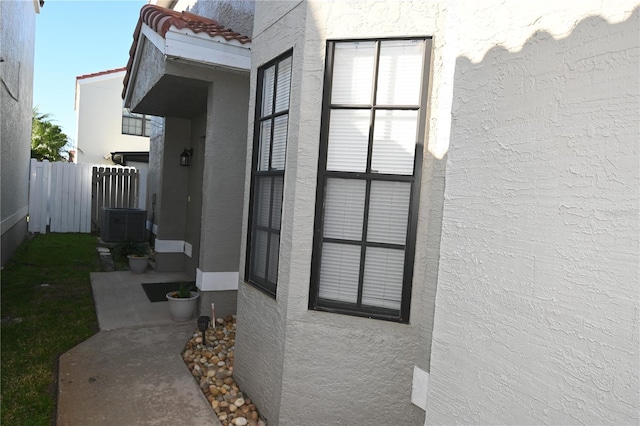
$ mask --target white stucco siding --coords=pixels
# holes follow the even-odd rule
[[[0,6],[0,68],[0,164],[1,200],[0,204],[1,232],[1,250],[0,263],[4,264],[27,234],[26,218],[28,210],[29,165],[33,95],[34,55],[36,14],[41,10],[36,1],[1,1]]]
[[[398,36],[431,36],[435,30],[437,7],[427,2],[413,4],[381,1],[321,2],[303,3],[306,16],[304,39],[293,44],[294,66],[285,188],[278,291],[278,301],[282,297],[286,304],[286,336],[279,424],[295,424],[301,420],[306,424],[415,424],[422,421],[423,412],[411,404],[411,383],[417,348],[421,342],[415,334],[423,332],[413,324],[402,324],[308,310],[311,261],[313,248],[313,229],[316,201],[316,190],[326,46],[326,39],[391,37]],[[418,290],[411,314],[422,318],[421,305],[422,293]],[[298,6],[284,16],[285,27],[300,21],[297,17]],[[271,43],[281,46],[282,32],[268,33]],[[354,396],[357,401],[357,408],[353,408]]]
[[[189,12],[215,20],[225,27],[248,37],[252,37],[253,25],[253,16],[255,0],[199,0],[194,3],[191,1],[179,1],[173,10],[182,10],[188,7]]]
[[[293,198],[287,192],[295,186],[290,170],[295,161],[291,159],[292,145],[297,143],[297,125],[292,123],[300,106],[300,98],[295,87],[299,87],[301,64],[303,57],[302,45],[305,18],[304,9],[298,2],[278,1],[258,1],[256,5],[252,47],[252,66],[249,93],[248,128],[241,243],[240,254],[240,282],[238,290],[237,310],[238,314],[234,375],[239,385],[255,403],[270,425],[279,425],[285,349],[287,298],[287,287],[279,286],[275,300],[244,282],[249,201],[253,147],[253,131],[256,103],[257,69],[276,57],[293,48],[293,69],[286,167],[284,203],[282,215],[281,247],[279,273],[279,283],[287,280],[291,258],[290,245],[285,242],[291,239],[290,227]],[[268,27],[264,26],[263,22],[269,22]]]
[[[639,187],[637,130],[639,125],[637,16],[629,18],[635,3],[590,1],[569,4],[545,0],[516,8],[505,0],[420,2],[350,1],[256,2],[248,128],[253,129],[257,68],[293,47],[293,69],[277,296],[275,300],[241,282],[238,297],[238,331],[235,374],[241,386],[266,414],[271,424],[417,424],[425,412],[410,403],[414,365],[429,373],[426,424],[547,423],[637,423],[638,401],[638,229]],[[433,36],[429,98],[410,324],[400,324],[308,310],[326,39]],[[241,267],[244,271],[252,140],[251,130],[248,141]]]
[[[453,21],[460,27],[475,30],[458,32],[455,72],[453,76],[451,137],[447,148],[446,185],[426,424],[636,424],[639,420],[639,345],[638,330],[640,234],[640,185],[638,133],[640,126],[640,49],[638,3],[588,1],[570,4],[544,1],[511,10],[495,1],[494,7],[460,7]]]
[[[149,137],[122,134],[122,113],[123,103],[121,95],[123,84],[124,71],[94,77],[84,78],[77,80],[77,115],[78,119],[77,128],[77,163],[85,163],[114,165],[110,158],[104,158],[108,153],[116,151],[149,151]]]

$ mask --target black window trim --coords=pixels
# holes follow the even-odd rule
[[[398,37],[363,39],[327,39],[326,44],[326,59],[323,83],[323,100],[322,104],[317,184],[311,273],[308,308],[314,310],[405,323],[409,322],[419,204],[420,186],[422,174],[422,160],[425,138],[427,130],[427,111],[431,63],[432,37]],[[322,232],[324,225],[324,209],[326,182],[328,178],[341,178],[362,179],[367,182],[366,197],[370,197],[370,185],[373,180],[411,182],[409,209],[401,304],[400,311],[386,308],[357,306],[349,303],[319,298],[319,286],[320,262],[323,242],[331,242],[331,239],[323,237]],[[375,97],[378,81],[378,66],[381,42],[397,40],[425,40],[420,101],[419,107],[401,105],[397,106],[381,105],[343,105],[331,103],[332,85],[335,45],[339,43],[358,42],[375,42],[377,47],[374,62],[374,87],[372,96]],[[419,110],[417,138],[414,156],[414,173],[410,175],[380,174],[370,172],[373,124],[375,114],[371,114],[370,121],[367,166],[366,173],[333,171],[326,170],[328,148],[329,118],[331,109],[365,109],[376,111],[385,109],[402,110]],[[365,250],[361,250],[360,271],[357,300],[361,300],[363,287],[362,282]],[[388,244],[367,242],[364,239],[356,243],[362,247],[393,246]],[[368,207],[364,212],[363,221],[363,236],[367,231]],[[344,244],[351,244],[345,240],[339,240]],[[367,199],[364,206],[368,205]]]
[[[261,116],[262,110],[263,84],[264,71],[274,65],[288,57],[292,57],[292,67],[291,72],[293,76],[293,49],[291,48],[265,63],[259,66],[256,75],[256,91],[253,133],[253,146],[249,198],[248,224],[245,257],[244,281],[272,298],[276,299],[277,282],[273,287],[267,282],[251,277],[251,254],[253,230],[265,228],[254,223],[254,205],[256,178],[260,154],[260,124],[268,119],[272,120],[283,115],[289,115],[290,107],[285,110],[276,112],[275,107],[276,94],[274,91],[272,111],[269,115]],[[258,176],[266,177],[283,176],[283,199],[284,197],[284,180],[286,169],[286,154],[284,171],[274,170],[261,171]],[[271,134],[269,152],[269,163],[271,164],[272,157],[274,125],[270,129]],[[270,249],[268,244],[265,275],[268,275],[269,257]],[[277,72],[274,76],[274,88],[277,88],[277,80],[278,76]],[[282,221],[282,212],[281,214],[281,224],[277,235],[281,235]],[[273,199],[274,185],[271,185],[271,199]],[[269,209],[269,216],[271,221],[272,209]],[[287,122],[287,143],[288,135],[289,122]],[[280,249],[278,249],[278,258],[280,255]]]
[[[151,131],[147,132],[146,131],[147,122],[151,123],[150,115],[137,113],[132,112],[129,108],[122,108],[130,114],[135,114],[139,116],[125,116],[124,113],[121,116],[121,134],[131,136],[150,137]],[[136,119],[142,121],[142,134],[130,133],[126,133],[124,130],[124,118],[131,119]]]

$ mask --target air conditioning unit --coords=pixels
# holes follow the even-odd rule
[[[100,231],[100,236],[103,241],[108,242],[113,242],[129,240],[138,242],[145,241],[146,227],[146,210],[123,208],[102,208],[102,225]]]

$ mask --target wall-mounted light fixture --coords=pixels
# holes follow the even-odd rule
[[[183,166],[189,166],[190,164],[190,158],[193,154],[193,149],[186,149],[186,147],[182,153],[181,152],[180,159],[180,165]]]

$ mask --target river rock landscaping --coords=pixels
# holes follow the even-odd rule
[[[203,345],[202,332],[196,330],[188,343],[182,355],[184,361],[198,382],[201,389],[214,410],[223,426],[266,426],[266,422],[261,418],[255,404],[243,394],[233,379],[233,369],[236,323],[235,315],[222,318],[217,318],[205,332],[205,341]]]

